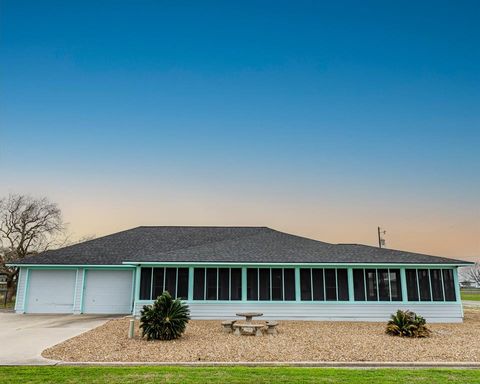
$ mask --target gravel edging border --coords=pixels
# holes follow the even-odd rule
[[[60,361],[52,365],[59,366],[145,366],[206,367],[293,367],[352,368],[446,368],[469,369],[480,369],[480,362],[333,362],[311,361],[287,362],[180,362],[176,363],[168,362],[68,362]]]

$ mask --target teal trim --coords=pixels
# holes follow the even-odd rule
[[[242,302],[246,302],[247,300],[247,269],[246,267],[242,267],[242,294],[241,299],[242,297]]]
[[[194,269],[193,267],[189,267],[189,271],[188,290],[188,301],[192,301],[193,300],[194,288]]]
[[[408,296],[406,279],[406,275],[405,268],[400,268],[400,280],[402,296],[402,301],[403,303],[407,303],[408,301]]]
[[[29,292],[29,285],[30,275],[30,271],[27,267],[26,271],[25,280],[25,285],[23,299],[23,306],[22,313],[26,313],[27,309],[28,298]]]
[[[73,313],[75,313],[77,298],[78,287],[79,281],[78,283],[79,275],[79,270],[78,268],[76,269],[75,282],[74,294],[73,307]]]
[[[82,314],[84,311],[84,300],[85,286],[87,269],[85,268],[83,269],[82,282],[81,292],[80,305],[80,313]]]
[[[131,302],[132,308],[131,306],[132,311],[132,315],[134,314],[135,304],[135,296],[136,278],[136,270],[134,271],[132,271],[132,285],[131,298]]]
[[[136,267],[136,278],[134,294],[135,296],[135,301],[139,301],[140,297],[140,290],[141,272],[141,267],[137,266],[139,267]]]
[[[352,302],[354,301],[354,287],[353,272],[353,268],[349,268],[347,269],[348,279],[348,285],[349,297],[349,301]]]
[[[461,302],[460,287],[458,276],[458,269],[454,269],[453,272],[454,281],[455,287],[456,300],[457,302]]]
[[[390,305],[394,308],[405,305],[435,305],[444,306],[461,305],[461,303],[453,302],[436,302],[432,301],[426,302],[413,302],[403,303],[400,301],[354,301],[355,302],[347,301],[314,301],[310,300],[298,301],[293,300],[289,301],[269,301],[249,300],[245,301],[241,300],[234,300],[230,301],[226,300],[187,300],[184,302],[191,304],[223,304],[221,305],[230,304],[254,304],[258,303],[264,305],[285,305],[289,304],[302,305],[309,305],[313,304],[324,305],[354,305],[352,306],[361,305],[378,305],[382,306],[386,305]],[[154,300],[140,300],[135,303],[138,305],[145,305],[152,304]]]
[[[292,267],[306,267],[319,266],[335,268],[361,267],[364,268],[375,268],[380,267],[387,268],[396,266],[399,267],[406,267],[417,268],[421,267],[442,268],[453,267],[457,266],[470,265],[474,264],[473,262],[440,264],[433,263],[429,264],[401,263],[253,263],[231,262],[152,262],[146,261],[136,262],[124,261],[121,265],[128,266],[126,265],[133,266],[141,265],[147,267],[162,265],[167,266],[186,266],[201,267],[210,266],[214,267],[231,266],[260,267],[282,268],[287,266]]]
[[[301,268],[297,267],[295,269],[295,301],[300,302],[301,298],[300,276],[300,269]]]
[[[455,268],[453,271],[454,284],[455,286],[456,302],[457,302],[461,303],[461,299],[460,286],[458,276],[458,269]],[[462,316],[463,314],[463,306],[462,308]]]
[[[23,268],[44,269],[63,269],[86,268],[123,268],[121,269],[129,268],[133,268],[135,265],[127,265],[123,264],[113,265],[94,265],[72,264],[5,264],[8,266]]]

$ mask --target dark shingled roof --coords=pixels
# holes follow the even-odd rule
[[[51,250],[18,262],[16,264],[106,265],[116,265],[125,262],[227,262],[250,263],[392,263],[419,264],[470,264],[464,261],[415,253],[354,244],[332,244],[284,233],[265,227],[138,227],[56,250]]]

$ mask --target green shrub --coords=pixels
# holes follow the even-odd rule
[[[147,340],[169,340],[176,339],[184,333],[187,324],[190,319],[189,307],[179,299],[173,299],[168,292],[163,292],[155,301],[152,305],[146,305],[141,312],[140,327],[142,330],[142,337],[147,337]]]
[[[423,317],[419,316],[413,312],[407,310],[407,311],[398,310],[396,314],[391,315],[391,320],[387,323],[386,333],[393,336],[421,338],[430,336],[431,332],[426,326],[426,321]]]

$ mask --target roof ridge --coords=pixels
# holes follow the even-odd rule
[[[272,229],[266,226],[214,226],[206,225],[208,226],[202,225],[172,225],[174,226],[168,225],[141,225],[143,226],[138,226],[130,229],[147,228],[238,228],[259,229]]]

